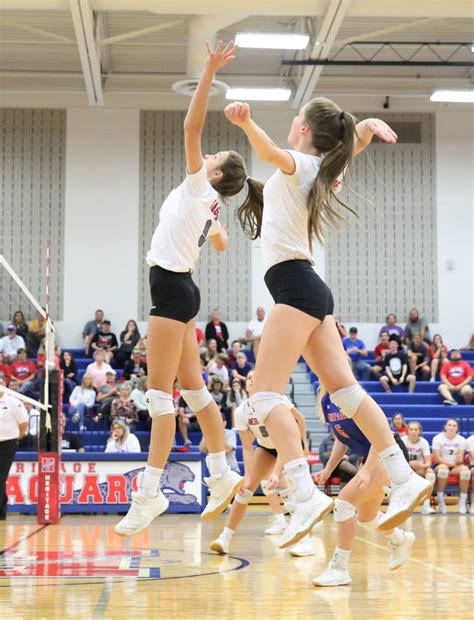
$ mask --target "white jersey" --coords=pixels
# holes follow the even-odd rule
[[[269,434],[264,424],[259,424],[258,420],[254,417],[252,408],[251,408],[249,400],[245,400],[241,405],[237,407],[234,413],[235,427],[238,431],[245,431],[250,430],[256,438],[258,444],[263,447],[270,449],[276,449],[270,438]],[[292,410],[294,406],[286,396],[282,396],[286,405]]]
[[[472,435],[466,439],[466,450],[470,455],[470,461],[471,465],[474,465],[474,458],[472,455],[474,452],[474,435]]]
[[[308,221],[307,201],[310,190],[319,171],[322,157],[288,150],[295,162],[295,172],[291,175],[285,174],[281,170],[277,170],[264,185],[264,205],[261,238],[262,257],[265,272],[272,266],[285,261],[295,259],[303,259],[315,264],[310,250],[307,227]]]
[[[456,462],[456,457],[459,451],[460,450],[464,451],[466,446],[466,439],[460,435],[456,434],[453,439],[449,439],[444,432],[438,434],[433,438],[432,445],[432,450],[439,450],[441,459],[453,465],[454,466]]]
[[[218,201],[218,194],[207,179],[207,169],[204,161],[202,168],[197,172],[186,176],[185,180],[167,196],[160,210],[160,220],[152,238],[151,247],[146,259],[149,266],[158,265],[164,269],[175,272],[189,272],[193,270],[202,246],[208,237],[216,234],[221,228],[218,218],[220,209]]]
[[[422,464],[424,463],[424,457],[431,455],[430,447],[428,441],[422,437],[419,437],[417,443],[412,443],[407,435],[400,437],[406,446],[408,451],[409,457],[410,462],[416,462]]]
[[[19,438],[19,425],[28,422],[28,413],[22,401],[3,392],[0,396],[0,441],[5,441]]]

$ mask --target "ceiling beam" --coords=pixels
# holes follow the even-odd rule
[[[347,44],[359,41],[365,41],[372,38],[391,33],[404,31],[419,26],[426,25],[434,21],[439,21],[439,18],[432,18],[430,17],[407,22],[390,27],[385,28],[364,33],[350,37],[349,38],[336,40],[333,45],[335,47],[342,47]]]
[[[100,45],[100,40],[105,40],[108,34],[106,21],[104,12],[100,12],[96,14],[95,35],[95,39],[99,48],[99,54],[102,73],[107,75],[111,74],[112,69],[110,49],[107,45]]]
[[[75,32],[86,89],[88,99],[90,106],[103,106],[104,102],[100,64],[94,34],[94,23],[93,14],[88,0],[69,0],[69,4]]]
[[[29,26],[25,24],[12,20],[7,19],[1,16],[0,17],[0,25],[9,26],[9,27],[40,35],[41,36],[51,40],[56,41],[63,43],[74,43],[74,41],[68,37],[35,27]],[[30,43],[41,43],[38,41],[33,41]]]
[[[313,48],[310,58],[316,60],[327,58],[350,4],[351,0],[331,0],[315,42]],[[292,103],[292,108],[298,108],[311,98],[319,78],[323,70],[323,66],[305,67],[305,69]]]
[[[101,38],[98,42],[99,45],[108,45],[131,39],[140,37],[157,32],[174,27],[183,23],[184,19],[178,19],[137,30],[106,38]]]

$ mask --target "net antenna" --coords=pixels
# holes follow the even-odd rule
[[[35,309],[45,320],[45,362],[44,366],[45,376],[44,395],[42,408],[46,410],[46,429],[50,431],[52,427],[50,409],[50,391],[49,386],[50,370],[55,368],[54,360],[55,356],[55,329],[49,315],[49,299],[50,277],[50,255],[51,243],[49,240],[47,244],[46,261],[46,301],[44,309],[39,303],[3,255],[0,253],[0,266],[2,266]]]

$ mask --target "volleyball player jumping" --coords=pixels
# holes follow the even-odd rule
[[[242,485],[243,479],[228,467],[225,457],[222,419],[217,406],[203,382],[198,347],[195,335],[195,320],[200,304],[200,293],[191,276],[202,247],[208,236],[214,249],[221,252],[227,248],[228,237],[218,218],[222,198],[235,195],[247,184],[247,198],[237,211],[240,220],[245,221],[247,209],[262,208],[262,185],[248,177],[242,157],[233,151],[222,151],[212,155],[201,155],[201,137],[206,115],[209,92],[215,73],[233,59],[236,48],[232,41],[223,49],[220,41],[214,51],[207,45],[208,57],[184,122],[184,137],[187,172],[185,180],[168,195],[161,208],[159,224],[153,236],[147,262],[150,267],[150,283],[152,304],[148,325],[148,389],[146,397],[152,422],[151,439],[147,466],[138,478],[138,491],[132,494],[132,502],[128,514],[114,527],[117,534],[127,536],[139,533],[168,508],[168,501],[160,489],[160,480],[171,450],[175,433],[175,409],[173,401],[173,384],[177,375],[182,388],[181,394],[198,419],[209,449],[208,464],[210,476],[206,481],[210,491],[210,500],[202,515],[203,520],[210,519],[222,512]]]
[[[334,516],[337,526],[337,536],[336,549],[328,567],[312,583],[317,586],[331,586],[348,585],[352,582],[348,568],[348,562],[358,523],[372,530],[376,530],[383,513],[378,511],[384,496],[384,485],[389,484],[386,472],[378,460],[376,451],[372,448],[367,438],[356,425],[354,420],[344,414],[331,400],[325,389],[321,386],[318,395],[317,406],[322,420],[329,424],[335,435],[335,440],[330,457],[324,469],[314,475],[317,484],[324,484],[330,477],[333,471],[346,452],[348,447],[356,454],[366,459],[363,466],[341,491],[335,502]],[[400,567],[406,561],[415,540],[415,534],[396,527],[383,532],[387,538],[391,552],[388,563],[389,569],[393,570]]]
[[[326,227],[336,225],[341,217],[331,203],[335,201],[349,212],[354,212],[333,193],[337,180],[346,168],[350,169],[353,157],[364,150],[375,134],[387,143],[395,143],[397,138],[389,126],[379,119],[367,119],[355,125],[354,118],[327,98],[315,98],[302,108],[292,122],[288,140],[293,150],[280,149],[252,119],[248,104],[238,102],[230,104],[225,111],[227,118],[244,131],[258,157],[276,167],[276,171],[265,184],[263,220],[260,228],[256,212],[255,235],[260,233],[266,283],[275,302],[264,329],[256,362],[253,393],[250,399],[256,419],[265,425],[284,464],[285,477],[296,486],[290,500],[296,507],[280,542],[280,548],[291,546],[307,534],[313,526],[332,510],[334,501],[315,487],[302,449],[297,427],[282,396],[289,376],[301,354],[329,391],[332,401],[351,417],[368,438],[387,469],[392,489],[391,500],[387,511],[379,523],[379,528],[390,529],[404,521],[418,503],[431,493],[432,485],[412,471],[395,441],[382,410],[356,381],[349,366],[333,316],[334,304],[331,291],[313,269],[313,237],[323,240]]]

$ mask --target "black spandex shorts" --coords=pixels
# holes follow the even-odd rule
[[[278,457],[278,453],[276,449],[271,449],[261,445],[257,443],[257,448],[260,448],[266,451],[276,458]],[[302,440],[302,446],[304,449],[304,443]]]
[[[272,296],[275,304],[283,304],[291,306],[321,321],[328,315],[333,314],[334,308],[334,301],[330,289],[316,273],[309,262],[305,260],[290,260],[275,265],[268,270],[264,278],[268,289]]]
[[[198,288],[192,279],[191,273],[172,272],[164,269],[159,266],[154,266],[150,268],[149,279],[152,304],[150,312],[150,316],[158,316],[176,320],[185,323],[187,323],[197,315],[200,307],[200,293]]]

